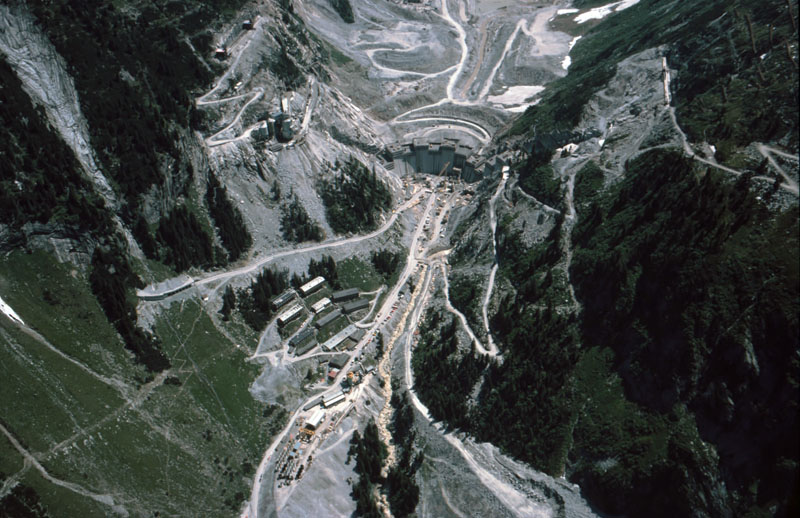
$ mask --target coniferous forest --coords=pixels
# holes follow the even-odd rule
[[[66,226],[76,232],[90,232],[100,236],[111,231],[111,222],[104,202],[85,178],[72,151],[48,125],[41,107],[35,108],[27,94],[23,90],[19,79],[4,59],[0,59],[0,82],[3,86],[0,90],[0,221],[17,229],[27,222],[52,223]]]
[[[337,163],[334,175],[332,180],[323,180],[321,188],[321,195],[324,202],[329,223],[336,233],[346,233],[369,230],[374,230],[378,225],[378,218],[381,213],[389,209],[391,205],[391,193],[382,180],[378,179],[376,174],[351,156],[344,164]]]
[[[248,288],[237,291],[234,301],[238,301],[238,309],[247,324],[256,331],[262,330],[267,324],[274,314],[271,304],[271,300],[288,288],[288,273],[284,271],[277,271],[269,268],[262,271],[251,284]]]
[[[299,201],[296,195],[293,195],[290,202],[281,206],[281,229],[284,239],[296,243],[308,241],[321,241],[324,237],[324,233],[320,225],[310,217],[305,209]]]
[[[371,419],[365,427],[362,435],[356,429],[351,439],[347,462],[349,463],[354,456],[355,460],[355,472],[358,476],[358,481],[353,485],[352,496],[356,503],[356,515],[365,518],[379,518],[383,515],[378,509],[373,490],[374,485],[381,481],[381,470],[387,455],[386,446],[381,442],[375,422]]]
[[[722,499],[708,497],[722,478],[727,488],[743,496],[756,480],[766,484],[757,500],[742,498],[735,513],[756,510],[772,497],[786,502],[791,468],[798,460],[798,447],[792,431],[797,430],[798,362],[787,362],[798,342],[798,209],[774,215],[748,189],[749,178],[729,179],[670,150],[653,150],[628,163],[625,179],[605,192],[584,193],[582,215],[571,236],[575,249],[570,276],[584,311],[579,315],[559,315],[547,295],[553,288],[540,280],[538,272],[550,269],[553,243],[519,254],[500,254],[516,265],[505,270],[519,290],[502,300],[490,326],[504,349],[503,363],[478,364],[471,354],[457,351],[453,323],[446,324],[436,312],[427,316],[414,357],[415,387],[434,417],[483,439],[551,474],[567,473],[605,513],[677,517],[701,508],[712,516],[730,511]],[[464,406],[477,382],[481,386],[471,410]],[[611,457],[614,465],[602,470],[597,466]],[[596,182],[591,167],[579,173]],[[697,448],[702,440],[715,448]]]

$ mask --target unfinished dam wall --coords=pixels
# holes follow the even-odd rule
[[[394,168],[401,176],[417,174],[443,175],[456,176],[468,182],[478,181],[500,169],[507,164],[508,158],[501,155],[489,159],[475,155],[471,146],[460,143],[457,139],[446,139],[439,140],[415,139],[411,142],[397,143],[389,148],[394,161]]]

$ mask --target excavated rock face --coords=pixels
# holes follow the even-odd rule
[[[0,6],[0,53],[15,72],[34,105],[42,108],[48,124],[72,151],[93,189],[105,202],[116,228],[124,237],[129,251],[136,257],[143,258],[139,245],[119,216],[119,210],[124,203],[120,194],[111,184],[92,146],[89,128],[73,78],[68,71],[68,65],[52,44],[27,6],[19,1]],[[162,170],[163,183],[153,185],[141,200],[140,213],[150,224],[155,224],[172,209],[186,192],[194,171],[205,171],[206,158],[201,145],[186,127],[175,132],[178,139],[176,146],[184,160],[182,166],[172,159],[164,156],[159,166]],[[31,231],[31,245],[41,244],[54,251],[59,258],[66,259],[71,256],[80,268],[85,268],[89,261],[94,240],[87,235],[65,230],[56,225],[51,225],[48,231],[26,227],[25,232]],[[84,251],[77,256],[68,250],[75,247]]]
[[[177,141],[176,146],[181,159],[177,161],[168,158],[163,160],[161,165],[164,179],[162,183],[152,185],[149,190],[142,195],[139,211],[149,223],[155,224],[171,210],[179,202],[184,201],[186,197],[193,188],[199,193],[204,193],[207,181],[208,161],[205,150],[194,134],[187,128],[176,130]]]
[[[72,150],[97,190],[111,207],[118,207],[119,203],[113,190],[97,163],[90,142],[87,123],[83,115],[73,80],[67,71],[66,64],[50,42],[24,4],[11,1],[8,5],[0,5],[0,52],[14,69],[32,100],[44,108],[49,121]]]

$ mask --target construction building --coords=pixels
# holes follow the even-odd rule
[[[285,113],[281,112],[272,115],[272,119],[274,119],[275,135],[278,141],[283,142],[287,142],[293,138],[294,134],[291,125],[291,117]]]
[[[293,292],[287,291],[276,297],[271,301],[272,310],[276,310],[283,306],[292,300],[293,296]]]
[[[345,396],[343,392],[340,390],[334,394],[323,396],[323,405],[325,408],[329,408],[334,405],[344,400]]]
[[[342,369],[346,365],[350,358],[350,355],[345,353],[341,353],[332,357],[329,361],[329,365],[331,368]]]
[[[360,341],[365,335],[367,330],[360,328],[350,335],[350,339],[355,341],[356,342]]]
[[[323,396],[318,396],[306,404],[303,408],[304,411],[307,411],[316,406],[321,404],[323,399]]]
[[[315,339],[311,339],[306,343],[297,345],[294,352],[295,356],[301,356],[305,354],[311,350],[317,345],[317,341]]]
[[[321,318],[315,322],[315,326],[319,329],[331,323],[342,315],[342,311],[337,308]]]
[[[345,340],[355,333],[357,327],[353,324],[351,324],[342,330],[322,344],[321,343],[321,348],[325,351],[331,351],[337,347]]]
[[[327,297],[324,297],[312,305],[311,308],[315,314],[319,313],[331,304],[331,299]]]
[[[314,336],[314,330],[310,328],[306,328],[293,336],[289,341],[289,345],[293,347],[300,344],[310,337]]]
[[[353,301],[346,303],[342,306],[342,310],[345,314],[349,314],[359,310],[365,309],[369,307],[370,303],[369,299],[361,298],[363,299],[357,299]]]
[[[321,425],[323,421],[325,416],[325,412],[321,409],[317,409],[312,415],[305,423],[304,427],[309,430],[315,430]]]
[[[359,296],[359,290],[356,288],[350,288],[334,292],[331,297],[334,302],[342,302],[354,299]]]
[[[339,350],[343,350],[345,349],[349,350],[353,350],[358,343],[364,336],[366,333],[366,329],[357,328],[348,338],[348,339],[342,342],[339,347]]]
[[[362,376],[356,370],[352,370],[342,379],[341,386],[344,393],[349,393],[353,386],[354,386],[362,382]]]
[[[269,125],[267,121],[261,121],[251,132],[252,139],[258,142],[262,142],[270,139],[270,130]]]
[[[183,274],[173,279],[167,280],[157,284],[150,285],[142,289],[137,291],[137,296],[144,300],[156,301],[161,300],[169,296],[187,289],[193,285],[194,281],[189,275]]]
[[[278,325],[282,327],[292,320],[298,317],[303,312],[303,307],[297,304],[290,308],[290,309],[278,316],[277,321]]]
[[[321,288],[325,281],[325,277],[319,276],[306,283],[301,286],[299,290],[302,296],[306,296],[312,293]]]

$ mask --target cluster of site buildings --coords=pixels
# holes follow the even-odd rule
[[[274,138],[280,142],[289,142],[294,136],[293,121],[288,101],[285,96],[280,99],[280,110],[260,117],[257,125],[250,133],[251,138],[258,142],[265,142]],[[235,28],[215,49],[214,56],[219,60],[226,60],[229,56],[229,50],[243,34],[255,28],[254,18],[244,14],[234,26]],[[241,81],[233,86],[235,92],[241,87]]]
[[[267,117],[262,117],[256,126],[251,132],[252,139],[258,142],[265,142],[274,138],[280,142],[286,142],[290,140],[294,137],[294,130],[292,126],[292,118],[289,112],[287,99],[283,98],[281,102],[282,106],[282,111],[275,112]]]
[[[219,42],[215,48],[214,56],[220,60],[224,60],[229,56],[228,51],[245,32],[255,29],[255,17],[246,13],[239,16],[239,19],[233,24],[233,30]]]
[[[348,413],[349,409],[334,411],[333,407],[345,401],[346,395],[356,385],[362,382],[366,375],[374,371],[374,367],[365,368],[361,363],[357,368],[351,370],[341,383],[342,389],[320,395],[309,402],[302,408],[304,412],[313,411],[309,418],[298,417],[292,427],[296,427],[295,433],[289,436],[283,449],[280,453],[275,466],[275,471],[277,478],[287,485],[293,480],[300,479],[313,461],[313,454],[314,444],[319,445],[339,424]],[[331,358],[329,362],[331,367],[344,368],[349,359],[349,355],[342,353]],[[339,371],[332,370],[334,379]]]
[[[332,432],[347,414],[348,410],[334,411],[333,407],[345,401],[346,395],[355,386],[362,382],[366,375],[374,371],[374,366],[369,367],[359,366],[350,371],[342,382],[342,389],[320,395],[309,402],[303,407],[303,412],[314,411],[308,419],[298,418],[294,425],[297,431],[289,437],[275,464],[275,470],[278,479],[284,480],[287,484],[302,477],[303,473],[311,464],[313,460],[311,444],[317,439],[317,445],[323,441],[326,435]],[[335,355],[330,361],[330,365],[335,367],[344,368],[349,358],[348,354]]]
[[[365,330],[351,323],[319,344],[317,339],[318,334],[336,322],[341,322],[343,318],[370,307],[371,303],[369,299],[359,297],[360,293],[357,287],[336,291],[309,304],[301,300],[279,314],[276,321],[279,328],[285,328],[292,322],[309,310],[313,317],[313,323],[295,333],[288,341],[289,351],[298,356],[305,354],[319,345],[322,351],[328,352],[347,349],[352,350],[365,334]],[[326,278],[319,276],[300,286],[295,293],[292,289],[271,300],[272,308],[277,311],[296,299],[296,294],[305,299],[322,288]]]

